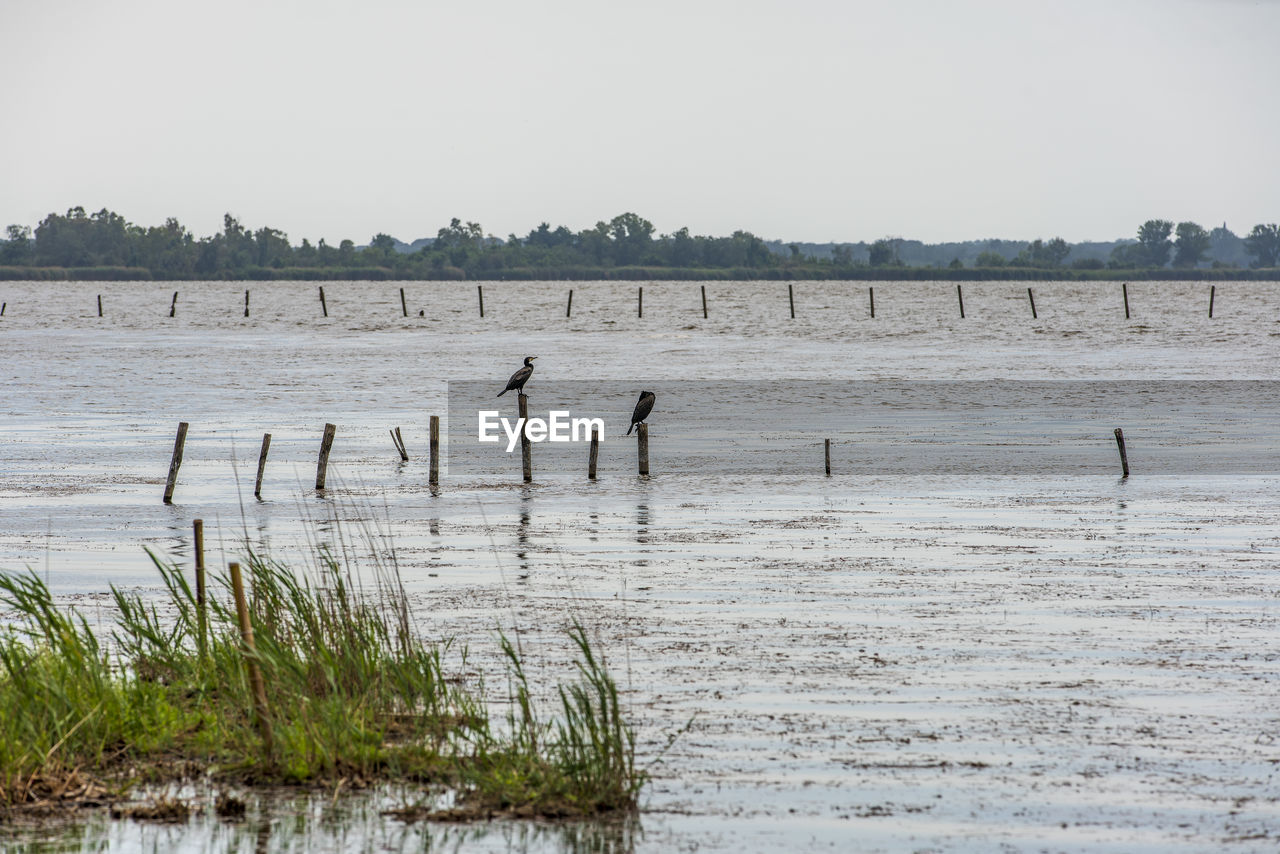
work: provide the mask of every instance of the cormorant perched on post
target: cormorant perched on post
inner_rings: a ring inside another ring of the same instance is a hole
[[[537,356],[529,356],[524,359],[524,366],[517,370],[511,377],[506,387],[498,396],[503,396],[507,391],[516,390],[518,394],[523,393],[523,387],[532,375],[533,369],[532,361]]]
[[[631,416],[631,425],[628,430],[626,435],[630,435],[632,431],[639,423],[644,422],[652,411],[655,401],[655,396],[652,392],[646,391],[642,391],[639,396],[638,400]]]

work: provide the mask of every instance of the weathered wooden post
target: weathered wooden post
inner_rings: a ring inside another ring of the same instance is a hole
[[[477,288],[479,307],[479,313],[481,318],[485,317],[484,316],[484,311],[483,294],[482,285],[477,284]]]
[[[566,309],[566,318],[571,317],[571,311],[573,295],[573,289],[571,288],[568,293],[568,299]]]
[[[7,307],[7,302],[0,302],[0,317],[3,316]],[[101,316],[101,313],[98,315]]]
[[[269,758],[274,759],[275,751],[264,680],[258,662],[253,630],[244,589],[240,564],[232,561],[229,565],[234,598],[236,602],[238,620],[245,649],[244,655],[254,701],[255,716]]]
[[[1122,290],[1124,302],[1125,314],[1125,319],[1130,319],[1130,309],[1127,288],[1127,282],[1122,284]]]
[[[324,490],[326,481],[328,460],[336,431],[336,426],[326,422],[319,454],[316,482],[315,488],[320,491]]]
[[[705,285],[701,285],[701,294],[703,314],[706,320],[708,316],[707,303],[706,290]]]
[[[172,498],[176,483],[176,479],[183,457],[183,452],[185,440],[189,426],[187,422],[180,422],[178,428],[164,493],[163,503],[168,504],[172,503]]]
[[[825,474],[830,477],[831,473],[831,441],[828,437],[824,442],[825,470]]]
[[[875,319],[874,289],[873,286],[868,286],[869,296],[870,315],[871,319]]]
[[[255,481],[255,486],[254,497],[260,499],[265,466],[271,441],[271,433],[264,433],[260,453]]]
[[[647,423],[641,422],[638,426],[638,474],[646,477],[650,474],[649,457],[648,432]]]
[[[788,285],[788,290],[790,309],[790,315],[791,319],[795,319],[795,310],[794,301],[793,286],[790,282]]]
[[[204,536],[202,519],[195,519],[193,523],[197,613],[197,620],[199,651],[202,658],[205,656],[207,648],[206,573],[204,554]]]
[[[599,448],[599,429],[593,426],[590,448],[588,468],[588,477],[591,481],[596,479]]]
[[[102,299],[100,294],[97,294],[97,299],[98,317],[103,317],[102,303]]]
[[[1215,297],[1216,285],[1211,285],[1209,308],[1208,315],[1211,320],[1213,316],[1214,302]]]
[[[402,306],[402,313],[404,317],[408,317],[407,310],[407,306],[405,296],[405,291],[403,287],[399,288],[400,299]]]
[[[245,298],[244,317],[249,317],[249,291],[250,290],[246,289],[245,294]]]
[[[429,459],[430,457],[429,480],[430,485],[437,485],[439,478],[440,420],[439,416],[433,415],[430,419]]]
[[[521,432],[520,436],[523,478],[524,482],[531,482],[532,478],[531,451],[531,442],[527,434],[528,420],[528,398],[522,391],[518,396],[518,403]]]
[[[965,319],[964,303],[963,305],[962,287],[959,283],[956,286],[960,317],[961,319]]]
[[[1127,478],[1130,473],[1126,450],[1125,442],[1121,428],[1115,428],[1114,433],[1115,438],[1121,459],[1123,476]]]
[[[1037,315],[1032,288],[1028,286],[1027,291],[1031,309],[1033,317],[1033,320],[1037,319]]]
[[[639,285],[638,294],[638,317],[643,318],[643,287]]]
[[[327,306],[323,286],[319,286],[319,296],[322,309],[323,316],[327,318]]]
[[[398,426],[391,431],[392,435],[393,441],[401,457],[402,461],[409,461],[409,456],[405,444],[402,437],[400,428]]]
[[[175,317],[176,307],[176,301],[178,297],[178,291],[174,291],[171,302],[171,306],[170,310],[169,317]]]

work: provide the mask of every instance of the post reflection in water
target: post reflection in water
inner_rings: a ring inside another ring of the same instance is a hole
[[[636,510],[636,519],[635,540],[638,546],[646,546],[650,544],[652,539],[651,534],[652,517],[650,507],[647,500],[638,504]],[[642,557],[632,562],[637,566],[649,566],[649,559]],[[647,554],[647,549],[639,549],[641,554]]]
[[[519,569],[518,580],[524,581],[528,578],[530,571],[529,549],[530,545],[530,529],[532,498],[531,490],[524,488],[521,493],[521,502],[516,537],[517,549],[516,556],[519,563]]]

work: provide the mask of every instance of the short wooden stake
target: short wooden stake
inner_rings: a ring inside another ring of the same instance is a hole
[[[706,290],[705,285],[701,285],[701,292],[703,315],[706,320],[708,316],[707,303]]]
[[[1115,428],[1114,433],[1121,460],[1123,476],[1127,478],[1130,474],[1130,470],[1127,458],[1125,442],[1121,428]]]
[[[269,758],[274,759],[275,749],[269,714],[264,681],[258,662],[253,630],[244,589],[240,565],[232,561],[229,565],[234,598],[236,602],[238,621],[245,647],[244,655],[254,701],[255,716]]]
[[[271,441],[271,433],[264,433],[260,453],[255,481],[254,497],[260,499],[265,466]]]
[[[962,286],[958,283],[956,286],[959,308],[960,318],[964,320],[965,315],[962,292]]]
[[[3,316],[7,307],[7,302],[2,302],[4,303],[0,303],[0,317]],[[101,316],[101,313],[98,314]]]
[[[1124,302],[1125,314],[1125,319],[1130,319],[1130,309],[1127,288],[1127,283],[1122,283],[1122,290]]]
[[[249,290],[246,289],[245,294],[245,298],[244,317],[249,317]]]
[[[1213,316],[1214,302],[1215,297],[1216,285],[1211,285],[1211,287],[1208,316],[1211,320]]]
[[[183,452],[185,440],[189,426],[187,422],[180,422],[178,428],[164,493],[163,501],[166,505],[172,503],[172,498],[176,483],[177,474],[183,458]]]
[[[478,298],[479,306],[479,314],[482,319],[484,315],[483,290],[481,285],[477,285]]]
[[[829,438],[824,440],[825,472],[827,476],[831,476],[831,441]]]
[[[1032,310],[1033,320],[1037,318],[1037,314],[1032,289],[1028,286],[1027,291],[1031,309]]]
[[[327,306],[323,286],[319,286],[319,296],[322,309],[323,316],[327,318]]]
[[[429,484],[434,485],[438,484],[439,477],[440,441],[440,416],[432,415],[430,419],[429,457],[430,461],[429,476]]]
[[[873,320],[875,317],[874,290],[873,286],[869,286],[868,290],[869,292],[869,296],[870,316]]]
[[[199,652],[202,658],[205,656],[207,648],[206,572],[204,556],[204,536],[202,519],[194,519],[193,524],[197,614]]]
[[[408,461],[409,457],[400,434],[400,428],[397,427],[389,431],[394,444],[403,462]]]
[[[638,473],[642,476],[648,476],[650,472],[648,434],[647,423],[641,422],[638,426],[638,439],[637,443],[638,451]]]
[[[102,299],[100,294],[97,295],[97,300],[98,316],[101,317],[103,316],[102,303]]]
[[[176,307],[176,301],[178,297],[178,291],[174,291],[172,299],[169,317],[175,317]]]
[[[789,283],[788,286],[788,290],[790,309],[790,315],[791,319],[795,319],[795,310],[793,289],[793,285]]]
[[[566,309],[566,318],[571,317],[571,311],[573,295],[573,289],[570,289],[568,293],[568,297]]]
[[[315,489],[324,491],[326,479],[328,461],[336,430],[336,426],[330,423],[325,423],[324,431],[318,461],[317,475]]]
[[[519,393],[518,398],[519,415],[521,427],[521,450],[523,481],[527,483],[532,481],[531,446],[531,442],[527,435],[528,417],[528,397],[523,393]]]
[[[595,480],[597,475],[597,468],[599,449],[599,429],[593,427],[590,448],[588,468],[588,476],[590,480]]]
[[[404,317],[408,317],[407,307],[404,288],[400,286],[399,290],[400,298],[402,306],[402,313]]]
[[[643,318],[643,288],[641,285],[638,290],[638,317]]]

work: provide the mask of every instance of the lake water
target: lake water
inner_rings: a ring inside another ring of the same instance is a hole
[[[204,518],[210,562],[236,559],[246,539],[302,564],[324,542],[358,561],[395,559],[428,637],[454,636],[472,647],[467,678],[500,683],[495,627],[519,634],[540,685],[572,678],[566,623],[580,617],[609,654],[654,777],[639,821],[619,828],[548,827],[510,822],[464,828],[401,825],[377,812],[400,792],[348,801],[272,799],[234,827],[206,817],[176,829],[109,821],[26,831],[23,840],[120,850],[778,851],[1274,851],[1280,832],[1280,431],[1280,287],[1267,283],[1218,283],[1210,320],[1208,283],[1130,284],[1128,320],[1118,283],[1032,283],[1038,317],[1032,320],[1026,283],[965,283],[963,320],[952,283],[876,283],[874,320],[865,283],[794,282],[794,320],[785,283],[708,283],[706,320],[698,283],[644,283],[643,317],[637,317],[637,283],[485,283],[483,320],[474,283],[405,283],[406,317],[397,283],[325,283],[326,319],[315,283],[0,283],[0,568],[40,570],[57,593],[98,614],[108,585],[155,588],[144,546],[189,565],[191,520]],[[518,454],[474,442],[470,418],[485,399],[510,416],[516,402],[495,396],[526,354],[539,356],[527,392],[535,415],[562,405],[607,420],[598,480],[587,481],[584,445],[534,446],[534,483],[522,484]],[[653,474],[638,478],[627,416],[641,388],[659,395],[649,425]],[[428,416],[445,418],[449,467],[437,490],[427,484]],[[161,502],[177,422],[191,423],[173,505]],[[313,489],[323,424],[338,426],[325,493]],[[273,435],[261,502],[251,495],[262,433]],[[1124,427],[1133,476],[1121,479],[1113,428]],[[402,463],[387,432],[399,426],[412,458]],[[832,476],[824,475],[823,439],[832,440]]]

